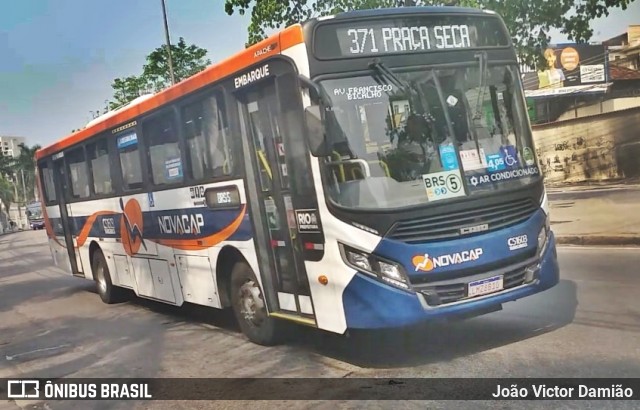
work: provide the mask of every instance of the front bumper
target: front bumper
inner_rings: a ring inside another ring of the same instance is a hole
[[[435,307],[431,307],[427,305],[422,295],[397,289],[376,280],[365,274],[357,273],[344,291],[343,296],[343,301],[347,324],[347,328],[360,329],[374,329],[400,327],[436,319],[444,319],[484,312],[493,307],[544,291],[556,285],[559,281],[559,267],[557,259],[555,236],[550,232],[545,250],[539,261],[540,268],[532,282],[492,294]]]

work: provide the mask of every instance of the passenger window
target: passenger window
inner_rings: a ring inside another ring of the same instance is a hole
[[[88,198],[90,195],[88,175],[87,165],[85,159],[84,148],[79,148],[65,154],[71,185],[71,197],[75,199]]]
[[[183,111],[184,128],[187,146],[188,169],[192,178],[198,180],[213,177],[220,177],[232,174],[233,166],[233,152],[224,103],[222,95],[216,94],[185,107]]]
[[[87,145],[87,156],[93,182],[94,192],[97,195],[113,194],[113,188],[112,183],[107,140],[103,139],[95,143]]]
[[[55,203],[57,201],[55,188],[53,174],[53,170],[46,165],[40,165],[40,175],[42,179],[42,183],[46,202],[49,204]]]
[[[144,122],[143,127],[143,135],[145,139],[149,161],[150,171],[154,185],[161,185],[179,183],[183,181],[183,170],[178,135],[176,131],[174,119],[172,114],[167,113]]]
[[[140,161],[137,135],[135,131],[129,131],[118,136],[117,140],[117,144],[123,180],[123,188],[126,190],[134,190],[142,187],[142,173]]]

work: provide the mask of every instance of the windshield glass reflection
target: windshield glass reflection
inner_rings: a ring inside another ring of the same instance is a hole
[[[339,205],[356,208],[395,208],[453,199],[488,191],[513,188],[530,183],[539,176],[534,155],[530,130],[515,66],[505,65],[484,65],[480,64],[456,68],[392,73],[384,68],[372,70],[373,75],[327,80],[320,82],[331,101],[325,117],[332,144],[332,155],[324,160],[324,177],[331,199]]]

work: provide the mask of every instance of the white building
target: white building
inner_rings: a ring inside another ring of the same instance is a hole
[[[7,156],[11,156],[16,158],[20,155],[20,151],[19,144],[26,142],[24,137],[4,136],[0,136],[0,155]]]
[[[28,229],[29,225],[28,218],[26,217],[24,205],[19,206],[13,202],[7,216],[7,211],[1,203],[0,206],[0,232],[8,230],[8,221],[11,220],[15,222],[18,228]],[[26,143],[26,139],[23,137],[9,136],[0,136],[0,155],[16,158],[20,155],[20,149],[19,144]]]

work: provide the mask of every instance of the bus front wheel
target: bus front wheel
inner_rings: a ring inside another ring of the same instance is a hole
[[[95,251],[93,258],[93,271],[98,293],[102,301],[107,304],[111,304],[121,302],[125,299],[124,294],[124,290],[113,285],[110,275],[108,266],[104,255],[100,249]]]
[[[231,275],[231,300],[234,313],[243,334],[252,342],[260,345],[269,346],[275,345],[281,343],[285,338],[285,323],[280,320],[268,316],[264,299],[260,286],[252,269],[244,262],[239,262],[234,265]]]

